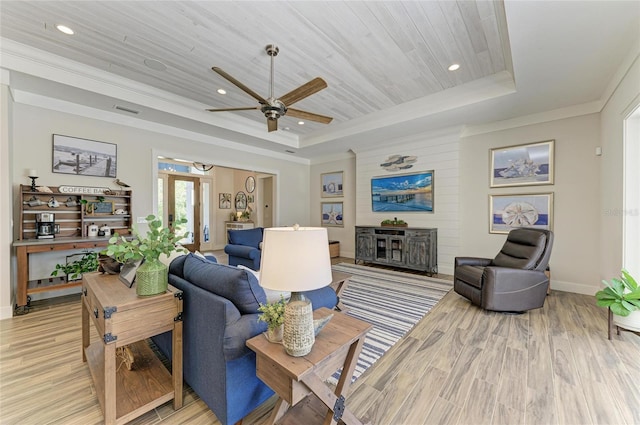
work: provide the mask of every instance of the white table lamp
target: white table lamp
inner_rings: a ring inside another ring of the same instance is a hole
[[[268,228],[264,229],[260,276],[260,285],[269,289],[292,292],[291,298],[285,309],[285,316],[283,338],[283,344],[288,354],[295,357],[303,356],[309,353],[315,341],[313,319],[313,309],[311,303],[302,292],[321,288],[330,284],[332,280],[331,264],[328,245],[328,236],[326,228],[302,227],[297,226],[291,227]]]

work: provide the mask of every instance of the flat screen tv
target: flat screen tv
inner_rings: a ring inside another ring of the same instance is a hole
[[[372,212],[433,212],[434,200],[433,182],[434,172],[432,170],[415,173],[371,178],[371,186]]]

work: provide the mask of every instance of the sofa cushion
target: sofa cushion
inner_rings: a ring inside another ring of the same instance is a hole
[[[184,262],[183,274],[185,279],[197,286],[229,300],[235,305],[242,314],[247,314],[258,313],[259,304],[266,302],[265,292],[260,286],[255,276],[241,269],[231,266],[214,263],[208,260],[189,254]]]
[[[229,244],[250,246],[255,248],[260,249],[260,245],[263,239],[263,228],[261,227],[252,229],[232,230],[228,231]]]

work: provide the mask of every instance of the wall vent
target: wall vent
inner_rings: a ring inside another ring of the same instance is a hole
[[[118,105],[114,105],[114,108],[121,111],[127,112],[133,114],[139,114],[139,111],[125,107]]]

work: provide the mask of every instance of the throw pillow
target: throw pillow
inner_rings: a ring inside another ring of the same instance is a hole
[[[258,313],[259,304],[266,302],[266,298],[262,289],[253,275],[245,273],[233,266],[218,264],[194,255],[195,254],[187,254],[184,266],[184,278],[199,287],[229,300],[235,305],[242,314],[247,314]]]
[[[262,287],[265,293],[268,303],[273,303],[279,301],[281,296],[287,301],[291,298],[291,291],[283,291],[273,290],[268,288]],[[256,278],[259,284],[260,272],[249,268],[243,265],[238,265],[237,268],[245,270],[249,273],[253,274]]]

